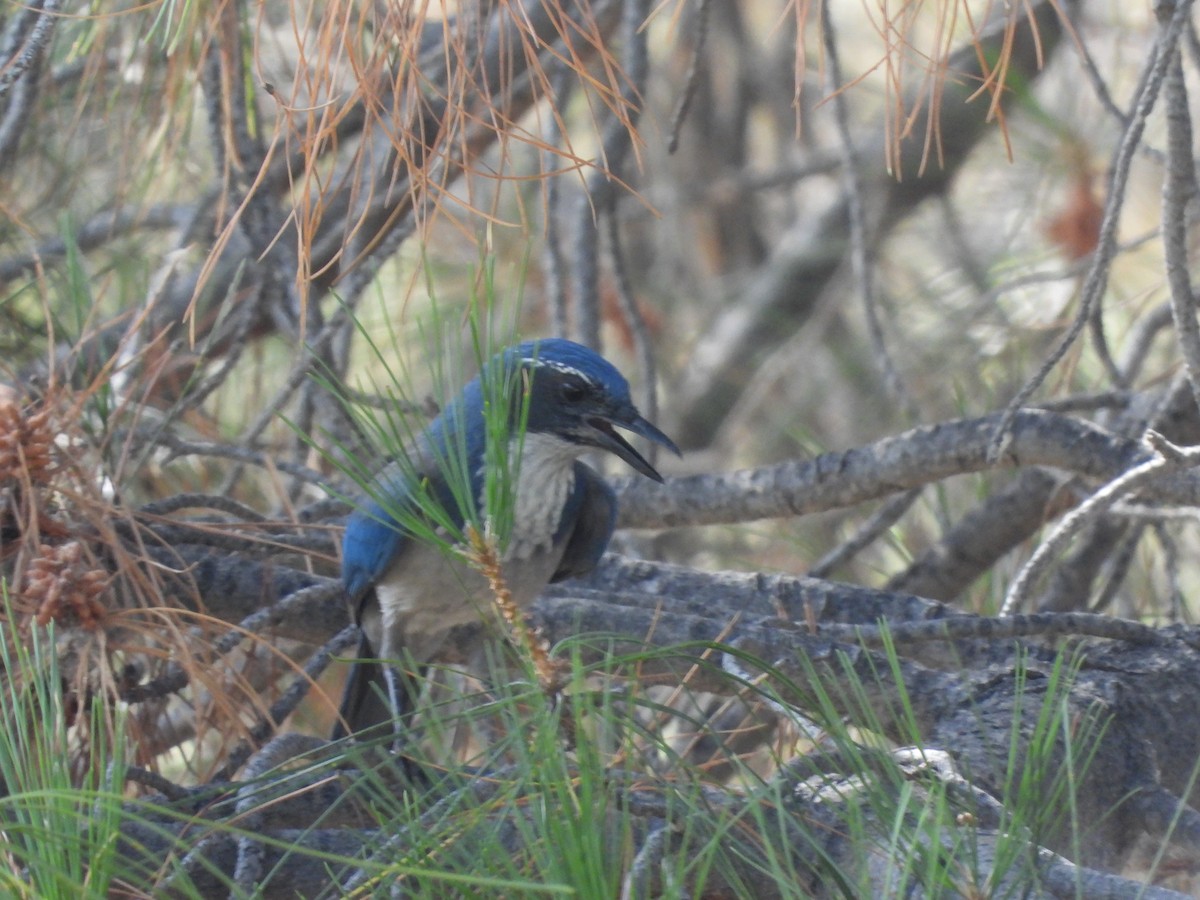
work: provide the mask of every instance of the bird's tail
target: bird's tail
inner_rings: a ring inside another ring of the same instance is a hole
[[[360,634],[357,654],[358,659],[353,665],[344,687],[337,721],[330,739],[336,740],[394,721],[412,711],[413,704],[407,679],[402,672],[375,659],[376,654],[365,634]],[[397,701],[395,708],[388,696],[395,696]],[[389,680],[393,689],[389,691]]]

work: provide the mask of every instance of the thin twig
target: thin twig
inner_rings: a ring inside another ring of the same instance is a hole
[[[57,20],[58,0],[44,0],[40,9],[31,7],[14,17],[9,33],[5,37],[5,55],[0,61],[0,101],[8,96],[10,88],[15,87],[0,124],[0,170],[8,168],[16,158],[15,150],[29,120],[29,114],[35,102],[42,61]]]
[[[139,767],[131,766],[124,770],[126,781],[146,787],[157,792],[170,801],[181,801],[193,795],[195,789],[176,784],[159,773]]]
[[[358,640],[359,631],[358,626],[352,624],[345,627],[308,658],[301,673],[297,674],[282,696],[271,705],[266,716],[250,729],[249,737],[229,751],[222,766],[211,779],[218,782],[229,779],[254,752],[254,748],[263,744],[269,734],[297,708],[334,657],[348,649]]]
[[[699,68],[707,38],[711,0],[699,0],[695,13],[695,30],[693,36],[692,53],[684,80],[683,90],[671,120],[667,150],[668,154],[674,154],[677,150],[681,131],[697,89],[699,81]]]
[[[637,302],[629,276],[621,246],[617,212],[619,194],[613,192],[610,196],[610,202],[605,214],[608,226],[608,243],[610,266],[613,276],[619,307],[631,333],[643,386],[642,410],[649,421],[657,421],[658,414],[656,362],[646,320]],[[659,448],[655,443],[648,443],[649,460],[652,464],[656,462]]]
[[[1108,577],[1088,611],[1089,613],[1098,614],[1105,612],[1115,599],[1126,577],[1134,559],[1137,548],[1140,543],[1144,529],[1139,525],[1130,529],[1122,536],[1115,552],[1110,554],[1107,565]]]
[[[1162,303],[1148,314],[1140,317],[1131,327],[1131,333],[1127,339],[1122,366],[1126,382],[1131,383],[1140,375],[1143,366],[1149,357],[1152,344],[1158,332],[1172,323],[1173,311],[1170,303]]]
[[[186,222],[195,212],[196,204],[157,203],[143,207],[131,204],[100,211],[76,230],[71,238],[71,245],[82,251],[91,250],[120,235],[136,229],[158,229],[183,228]],[[68,242],[60,237],[53,237],[42,242],[26,255],[11,257],[0,261],[0,281],[10,280],[22,274],[31,273],[47,260],[65,257],[69,248]]]
[[[7,95],[9,99],[0,122],[0,172],[10,168],[17,158],[18,145],[28,123],[30,114],[38,93],[38,75],[40,68],[40,58],[32,61],[27,77],[23,78],[15,84],[14,89]]]
[[[1153,530],[1163,552],[1163,568],[1168,584],[1168,604],[1166,619],[1169,624],[1175,624],[1181,621],[1186,606],[1180,584],[1179,547],[1163,520],[1154,524]]]
[[[213,509],[236,517],[241,521],[255,523],[267,523],[267,517],[251,507],[227,496],[196,493],[183,493],[147,503],[138,510],[141,515],[166,516],[184,509]]]
[[[12,31],[5,37],[5,48],[12,56],[0,63],[0,99],[4,98],[13,84],[20,80],[40,59],[51,37],[58,18],[59,0],[44,0],[39,7],[33,6],[25,7],[24,13],[13,20]],[[27,25],[32,15],[32,28]]]
[[[1176,447],[1153,431],[1148,431],[1144,440],[1156,453],[1154,458],[1133,467],[1098,490],[1087,500],[1063,518],[1053,533],[1040,545],[1010,586],[1000,611],[1000,615],[1011,615],[1024,604],[1033,587],[1075,535],[1093,520],[1113,507],[1125,496],[1164,474],[1183,470],[1200,463],[1200,447],[1186,448]]]
[[[1166,76],[1172,54],[1190,14],[1192,0],[1181,0],[1168,23],[1158,36],[1157,49],[1148,66],[1137,104],[1114,157],[1099,237],[1083,287],[1079,312],[1074,321],[1033,377],[1029,379],[1006,409],[992,439],[988,456],[996,462],[1007,449],[1012,422],[1019,411],[1067,353],[1087,324],[1105,291],[1117,244],[1117,228],[1128,188],[1132,160],[1141,142],[1147,119],[1154,106]]]
[[[608,206],[608,195],[617,190],[619,173],[636,139],[636,124],[641,115],[648,65],[647,34],[644,25],[649,9],[649,0],[627,0],[623,5],[622,28],[623,55],[622,66],[626,83],[605,127],[598,167],[588,179],[586,193],[579,199],[574,238],[574,277],[573,282],[575,318],[574,331],[581,343],[594,348],[600,348],[601,306],[599,288],[599,250],[597,214]]]
[[[879,317],[878,300],[870,255],[863,185],[860,176],[860,165],[850,129],[846,92],[843,88],[837,35],[830,13],[829,0],[822,0],[822,29],[828,77],[828,90],[831,95],[842,157],[842,178],[849,222],[850,256],[854,281],[863,306],[867,328],[873,351],[887,390],[913,422],[919,420],[919,413],[888,349],[883,327]]]
[[[1031,408],[1057,412],[1066,412],[1089,411],[1101,409],[1123,409],[1128,406],[1134,395],[1130,390],[1109,390],[1090,394],[1081,394],[1049,399],[1031,405]]]
[[[1118,106],[1112,96],[1104,79],[1079,29],[1075,29],[1071,43],[1078,53],[1085,74],[1102,108],[1124,128],[1128,127],[1130,123],[1130,116]]]
[[[237,626],[223,635],[212,644],[210,657],[212,661],[228,654],[251,634],[257,634],[276,626],[295,611],[305,609],[307,604],[337,597],[344,591],[340,583],[323,582],[300,590],[247,617]],[[130,687],[121,692],[121,700],[131,704],[167,696],[183,689],[189,684],[190,678],[187,671],[180,666],[172,665],[163,674],[149,682]]]
[[[551,334],[565,337],[568,331],[567,263],[561,235],[565,228],[566,211],[571,205],[564,202],[562,190],[562,175],[549,174],[560,157],[548,149],[541,152],[542,171],[545,176],[544,184],[546,212],[545,216],[543,266],[546,293],[550,309]],[[564,69],[554,80],[552,108],[543,135],[547,147],[557,147],[562,137],[559,111],[565,109],[571,93],[579,84],[571,69]]]
[[[1087,324],[1091,339],[1092,349],[1104,370],[1105,375],[1113,385],[1119,388],[1126,388],[1130,386],[1123,371],[1118,365],[1112,353],[1104,327],[1104,307],[1103,303],[1097,303],[1093,308]]]
[[[186,456],[198,456],[228,459],[241,464],[248,464],[269,469],[276,469],[304,482],[312,484],[326,484],[329,480],[325,474],[305,466],[278,459],[266,451],[218,443],[191,441],[180,438],[171,431],[155,433],[154,438],[156,445],[169,451],[164,463]]]
[[[897,522],[920,496],[925,488],[917,487],[885,501],[857,530],[851,537],[826,554],[809,568],[807,573],[809,577],[826,578],[876,540]]]
[[[1188,107],[1187,89],[1184,81],[1181,49],[1177,47],[1171,52],[1164,90],[1167,131],[1167,163],[1163,186],[1163,207],[1162,211],[1164,258],[1174,324],[1194,401],[1200,406],[1200,324],[1197,319],[1189,268],[1187,211],[1196,189],[1192,143],[1192,129]]]

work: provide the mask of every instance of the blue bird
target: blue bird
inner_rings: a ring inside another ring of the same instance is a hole
[[[627,381],[613,365],[585,346],[563,339],[545,339],[512,346],[494,357],[416,440],[405,465],[395,462],[385,467],[346,524],[342,549],[342,577],[361,636],[357,656],[346,685],[334,738],[397,719],[413,707],[405,676],[388,663],[409,657],[421,671],[439,650],[451,628],[477,620],[494,606],[485,578],[466,563],[432,541],[420,539],[400,524],[399,510],[413,510],[418,491],[442,505],[459,534],[466,518],[446,479],[447,462],[463,461],[477,509],[486,514],[485,489],[487,449],[486,405],[495,401],[497,385],[506,385],[511,450],[521,447],[511,499],[512,527],[501,561],[507,586],[520,606],[529,605],[548,583],[585,574],[598,563],[613,533],[616,515],[615,493],[597,472],[578,459],[592,447],[612,452],[646,477],[662,482],[661,474],[615,430],[621,428],[680,454],[674,443],[638,412],[631,399]],[[524,435],[517,438],[523,416]]]

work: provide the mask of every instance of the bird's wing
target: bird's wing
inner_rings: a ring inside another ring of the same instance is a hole
[[[356,622],[360,621],[363,600],[370,594],[372,585],[383,576],[411,538],[378,502],[371,500],[355,511],[347,521],[342,544],[342,577]]]
[[[389,570],[411,545],[415,539],[396,518],[413,502],[411,488],[414,468],[417,472],[437,471],[427,457],[419,457],[416,465],[406,469],[395,463],[383,469],[369,493],[347,520],[342,543],[342,577],[352,617],[361,630],[355,662],[346,681],[340,705],[340,718],[334,730],[334,740],[390,720],[409,711],[415,700],[400,669],[378,659],[380,652],[387,649],[382,631],[381,612],[375,586],[387,577]],[[449,490],[443,487],[445,479],[434,476],[432,480],[436,501],[448,505]]]
[[[606,549],[614,531],[617,509],[615,492],[598,473],[582,462],[575,462],[575,486],[563,514],[563,521],[570,530],[567,536],[564,551],[551,581],[555,582],[586,574],[596,566]]]
[[[371,639],[380,640],[380,611],[374,585],[384,577],[412,539],[394,517],[410,497],[409,482],[403,476],[398,464],[393,463],[382,471],[366,496],[347,519],[342,541],[342,578],[351,615],[361,630],[355,655],[358,661],[352,666],[344,687],[339,710],[340,718],[334,730],[334,740],[393,717],[386,698],[387,676],[383,664],[375,661],[381,648],[374,645]]]

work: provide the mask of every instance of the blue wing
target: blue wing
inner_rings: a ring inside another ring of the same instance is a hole
[[[563,512],[562,527],[570,530],[562,557],[551,581],[555,582],[586,574],[596,566],[607,548],[615,527],[617,508],[615,492],[599,474],[582,462],[576,462],[574,466],[575,476],[575,488]]]
[[[423,465],[393,463],[384,469],[347,521],[342,542],[342,579],[351,602],[357,604],[370,587],[383,578],[397,557],[404,552],[411,538],[410,533],[403,523],[407,516],[421,517],[420,504],[431,501],[441,505],[453,523],[460,524],[462,516],[457,512],[452,495],[443,478],[436,476],[422,486],[430,492],[427,498],[414,501],[412,484],[428,466]]]
[[[441,505],[451,523],[461,526],[463,517],[438,463],[450,459],[450,448],[457,448],[455,437],[467,424],[465,410],[482,408],[481,388],[475,384],[467,386],[462,397],[430,424],[412,457],[385,467],[346,523],[342,543],[342,578],[355,622],[361,626],[366,614],[379,603],[374,589],[410,543],[411,535],[402,522],[409,513],[419,515],[419,508],[427,499]],[[404,715],[415,705],[415,690],[401,671],[373,658],[379,653],[363,630],[360,635],[357,659],[345,683],[334,740]],[[476,472],[482,455],[482,430],[466,430],[466,472]],[[414,499],[416,480],[428,497]]]
[[[409,536],[379,501],[366,500],[347,520],[342,543],[342,576],[355,622],[361,626],[365,610],[377,603],[374,585],[384,575],[408,542]],[[378,652],[362,630],[354,664],[346,680],[339,708],[339,717],[331,738],[336,740],[391,719],[406,710],[393,710],[387,699],[388,674],[384,664],[373,659]],[[390,488],[398,495],[397,502],[403,503],[409,492],[393,480]],[[388,484],[386,476],[381,484]]]
[[[387,511],[374,501],[369,501],[349,516],[344,533],[342,548],[342,579],[347,592],[352,601],[356,601],[383,575],[407,542],[408,536]]]

